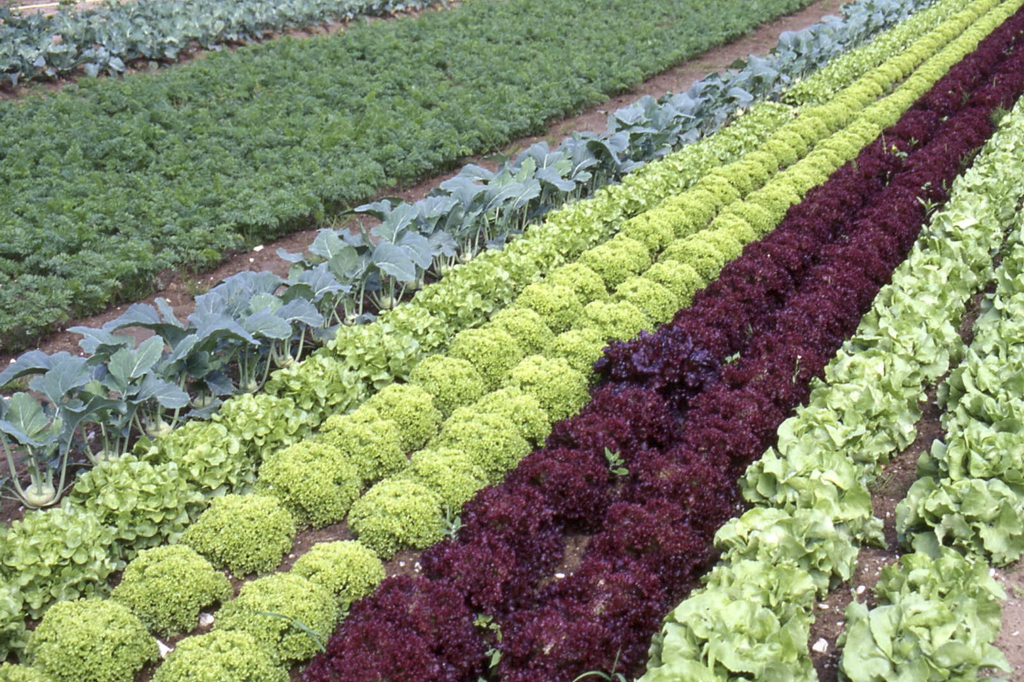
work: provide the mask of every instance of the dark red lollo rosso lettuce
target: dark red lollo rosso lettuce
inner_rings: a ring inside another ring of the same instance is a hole
[[[647,388],[609,383],[591,391],[591,402],[572,418],[556,423],[547,440],[547,446],[553,448],[562,447],[595,453],[603,457],[605,449],[618,454],[628,461],[635,453],[650,449],[664,448],[677,441],[680,433],[679,420],[663,397],[654,390]]]
[[[616,660],[619,671],[639,669],[646,660],[651,633],[657,629],[670,602],[660,589],[658,579],[640,564],[628,560],[616,565],[600,561],[587,562],[571,575],[549,585],[543,592],[539,607],[514,613],[502,625],[502,657],[497,672],[503,682],[550,682],[554,680],[572,680],[586,670],[609,670]]]
[[[779,261],[769,258],[749,258],[723,274],[724,276],[711,283],[695,297],[694,304],[699,305],[703,301],[719,297],[740,298],[741,304],[750,299],[766,300],[771,305],[780,305],[797,288],[792,273],[799,271],[798,266],[787,266],[790,261],[798,263],[803,259],[803,254],[790,248],[785,257]]]
[[[487,487],[463,507],[463,525],[457,540],[448,540],[426,550],[420,558],[425,577],[452,585],[475,610],[494,615],[523,607],[535,596],[535,587],[540,578],[552,569],[563,553],[562,538],[563,528],[541,492],[527,484]]]
[[[493,538],[485,537],[472,544],[463,544],[449,539],[431,547],[423,553],[420,560],[424,577],[449,585],[458,592],[473,611],[493,616],[498,616],[534,604],[535,590],[539,576],[538,572],[521,563],[515,553],[506,543]]]
[[[623,492],[622,501],[643,504],[651,500],[665,500],[688,512],[687,522],[708,543],[720,526],[737,512],[737,493],[735,478],[728,469],[726,459],[717,459],[705,452],[698,454],[694,450],[679,446],[666,451],[649,451],[642,453],[630,465],[630,485]]]
[[[314,659],[303,675],[305,680],[320,682],[344,680],[403,682],[457,682],[474,678],[483,672],[486,647],[478,629],[474,625],[475,618],[458,592],[449,586],[424,579],[403,576],[388,578],[379,585],[372,598],[357,601],[336,634],[329,640],[326,653]]]
[[[594,536],[587,548],[585,563],[604,562],[619,569],[635,563],[642,566],[658,578],[661,589],[674,601],[688,591],[695,579],[704,573],[712,556],[712,548],[706,536],[691,525],[692,512],[681,505],[664,499],[653,498],[641,503],[617,503],[609,509],[605,530]]]
[[[1016,99],[1015,93],[1019,92],[1024,86],[1024,54],[1014,54],[1012,69],[1000,69],[990,84],[976,91],[972,98],[971,103],[977,106],[986,108],[1007,110],[1011,108]]]
[[[317,660],[306,679],[410,680],[412,662],[397,668],[382,656],[415,657],[420,680],[449,680],[457,669],[467,682],[478,679],[486,646],[498,645],[503,655],[496,675],[516,682],[570,680],[590,670],[638,674],[645,662],[648,643],[666,609],[678,601],[711,555],[713,530],[736,511],[735,478],[744,466],[773,443],[778,425],[808,395],[810,378],[817,376],[911,246],[932,201],[942,202],[954,175],[990,131],[993,108],[1010,106],[1024,88],[1022,56],[986,39],[983,55],[958,71],[964,81],[983,84],[976,93],[951,98],[942,92],[922,101],[898,123],[789,213],[782,226],[723,270],[721,281],[698,296],[693,307],[642,340],[610,348],[603,365],[608,382],[593,391],[593,403],[573,418],[556,425],[546,448],[535,453],[502,486],[484,491],[465,506],[466,527],[457,538],[425,552],[422,559],[425,577],[462,601],[450,611],[439,605],[444,632],[416,617],[407,623],[401,614],[427,604],[424,588],[384,589],[364,600],[331,643],[330,665]],[[561,556],[565,532],[594,531],[579,566],[562,580],[550,577]],[[501,626],[502,642],[464,628],[471,613],[494,614]],[[599,472],[605,449],[620,453],[629,473],[625,477]],[[1018,35],[1024,24],[1024,10],[1013,17],[1017,29],[1001,28],[1002,36]],[[955,91],[959,82],[947,77],[942,87]],[[450,640],[451,654],[436,647]]]
[[[771,430],[772,420],[781,411],[766,403],[745,404],[740,410],[727,409],[743,403],[749,392],[742,389],[732,390],[720,385],[712,389],[715,400],[704,401],[700,412],[695,413],[686,435],[685,444],[690,447],[705,451],[716,458],[727,460],[730,464],[730,472],[734,477],[739,473],[736,469],[743,461],[749,458],[749,453],[758,451],[766,443],[770,443],[775,433]],[[769,376],[760,380],[781,383],[781,377]],[[737,415],[742,415],[742,421],[736,421]]]
[[[505,481],[511,487],[529,486],[537,490],[554,513],[556,522],[568,533],[592,533],[599,530],[600,521],[615,498],[615,492],[610,480],[609,463],[601,450],[594,448],[579,450],[564,448],[543,448],[524,458]]]
[[[917,146],[913,141],[919,142],[931,138],[940,121],[941,116],[933,110],[923,109],[911,109],[903,115],[899,121],[890,129],[895,137],[911,147]]]
[[[512,551],[519,564],[532,574],[541,574],[551,569],[562,556],[562,529],[555,518],[555,514],[540,492],[527,485],[512,486],[503,485],[484,489],[463,506],[462,519],[463,525],[459,533],[459,544],[470,545],[482,541],[496,541],[504,544]]]

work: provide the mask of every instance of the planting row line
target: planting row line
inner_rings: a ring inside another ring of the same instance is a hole
[[[1024,186],[1024,168],[1014,151],[1024,136],[1024,113],[1018,104],[969,170],[952,184],[950,206],[935,215],[890,284],[883,288],[853,337],[826,368],[824,381],[816,383],[808,404],[779,428],[777,445],[749,468],[742,482],[744,497],[756,507],[722,531],[717,539],[721,549],[729,550],[739,528],[773,527],[759,535],[759,557],[729,552],[708,578],[706,586],[672,612],[655,641],[645,681],[672,679],[717,680],[748,672],[760,678],[782,671],[801,670],[798,680],[813,676],[806,644],[816,596],[827,586],[852,575],[856,553],[854,542],[881,542],[881,521],[873,518],[868,483],[879,473],[879,466],[915,440],[921,391],[947,372],[963,346],[957,330],[967,300],[992,278],[992,259],[1010,225]],[[844,657],[844,671],[852,679],[932,679],[930,669],[968,671],[973,667],[998,664],[987,647],[956,648],[958,661],[924,655],[923,647],[865,651],[865,621],[858,614],[845,646],[860,653]],[[947,553],[940,559],[904,558],[905,573],[914,567],[927,569],[915,574],[923,582],[941,574],[951,598],[961,577],[969,576],[986,591],[992,589],[988,574]],[[935,624],[956,622],[956,641],[964,641],[979,615],[955,610],[960,601],[950,598],[946,604],[932,604],[912,612],[937,614]],[[897,570],[887,568],[879,595],[892,601],[905,583]],[[992,610],[988,599],[984,620],[990,622]]]
[[[708,557],[710,534],[732,510],[731,463],[743,463],[758,455],[784,415],[808,390],[806,380],[824,366],[825,358],[855,326],[877,290],[908,249],[925,216],[921,183],[936,186],[955,177],[959,162],[990,133],[987,111],[1012,103],[1018,93],[985,85],[987,76],[1020,67],[999,55],[1017,37],[1011,26],[997,32],[971,73],[955,72],[898,125],[794,209],[776,231],[725,268],[715,286],[727,294],[732,286],[755,298],[769,281],[779,287],[779,278],[751,282],[753,272],[775,271],[790,278],[779,290],[788,304],[769,316],[778,322],[753,331],[729,375],[691,398],[681,429],[675,404],[665,397],[679,395],[672,380],[656,387],[615,380],[593,391],[593,401],[578,415],[555,426],[545,448],[528,456],[502,485],[484,491],[463,507],[463,525],[456,538],[429,549],[421,558],[425,577],[387,579],[373,596],[356,603],[325,655],[314,660],[305,678],[473,679],[485,671],[489,644],[502,653],[494,673],[508,680],[570,679],[589,670],[636,670],[664,606],[685,590]],[[567,533],[593,533],[579,565],[567,576],[556,573]],[[723,311],[693,308],[679,314],[667,329],[683,323],[690,311],[714,319],[737,305],[721,297]],[[984,17],[973,31],[984,35],[1020,5]],[[863,218],[854,221],[836,198],[830,198],[830,185],[842,186],[847,210],[862,206]],[[944,94],[960,86],[979,100],[951,102]],[[473,628],[482,613],[501,632]],[[761,300],[767,312],[775,308],[769,294]],[[900,220],[892,220],[888,208],[897,207]],[[610,473],[607,459],[620,460]],[[657,347],[661,333],[647,338]]]
[[[30,352],[0,373],[0,385],[36,374],[61,375],[61,396],[40,386],[46,377],[34,381],[54,409],[48,417],[61,420],[63,432],[45,440],[67,444],[75,428],[96,430],[95,442],[79,441],[66,457],[91,461],[126,453],[142,432],[155,437],[183,419],[208,417],[219,407],[223,396],[258,388],[273,365],[289,365],[303,355],[305,346],[332,337],[352,281],[343,279],[355,257],[364,276],[370,276],[368,263],[378,258],[343,242],[337,232],[325,229],[312,247],[314,254],[328,260],[310,271],[294,272],[289,283],[269,273],[241,273],[197,299],[197,312],[183,325],[165,305],[136,305],[101,329],[73,328],[82,335],[86,358]],[[712,132],[739,104],[725,93],[756,82],[755,97],[772,93],[842,46],[864,39],[870,28],[896,21],[908,9],[870,0],[848,5],[849,20],[819,24],[792,36],[780,54],[724,78],[714,75],[695,85],[691,92],[656,105],[650,102],[621,110],[604,136],[573,136],[555,153],[536,145],[502,168],[486,183],[469,182],[484,170],[470,165],[443,196],[389,209],[382,227],[375,230],[379,253],[391,252],[390,268],[399,265],[395,252],[407,259],[424,242],[439,244],[445,234],[468,235],[497,216],[482,215],[481,201],[507,220],[524,221],[581,191],[581,186],[565,187],[561,196],[547,192],[513,211],[525,192],[521,187],[553,170],[568,182],[564,165],[570,158],[575,179],[594,187],[661,155],[699,131]],[[695,150],[653,168],[630,191],[644,192],[650,202],[686,187],[714,163],[736,155],[725,136],[699,155]],[[431,341],[445,340],[475,319],[461,316],[445,335],[431,319]],[[146,328],[159,336],[136,348],[133,337],[117,333],[131,327]],[[56,500],[51,495],[20,495],[35,506]],[[54,457],[44,446],[29,449],[47,463]],[[104,395],[97,405],[96,391],[82,388],[97,379]],[[773,79],[763,75],[764,68],[775,68]],[[487,310],[468,309],[484,320]],[[76,415],[61,414],[65,406],[73,407]],[[521,175],[532,167],[535,175],[532,180]],[[618,149],[624,133],[628,138],[624,149]],[[434,349],[420,346],[420,355]],[[653,187],[659,175],[666,180]],[[73,404],[77,396],[85,405]],[[386,202],[375,206],[386,211]]]
[[[635,240],[628,240],[624,238],[618,241],[617,248],[611,248],[607,249],[603,252],[596,254],[594,258],[590,259],[589,264],[594,266],[605,273],[606,277],[613,277],[619,280],[620,284],[626,281],[630,272],[630,268],[636,266],[640,261],[633,257],[639,253],[637,247],[642,248],[646,253],[648,249]],[[543,376],[543,372],[536,372],[524,371],[519,382],[519,388],[524,389],[528,387],[532,388],[536,393],[534,399],[543,399],[560,410],[566,410],[566,413],[571,412],[573,408],[571,401],[567,407],[563,399],[566,394],[566,388],[568,388],[570,398],[575,387],[570,384],[566,386],[562,386],[552,382],[545,386],[541,383],[534,385],[535,379],[531,379],[531,374],[538,374]],[[785,181],[791,188],[787,192],[806,191],[814,183],[808,179],[808,171],[812,168],[815,161],[819,162],[823,161],[827,163],[827,160],[819,158],[825,155],[819,155],[819,157],[815,157],[809,162],[797,166],[786,174]],[[547,315],[557,322],[558,310],[547,307],[544,304],[545,299],[550,300],[553,294],[556,298],[576,295],[572,289],[567,289],[567,293],[555,291],[563,285],[553,284],[549,286],[552,291],[545,292],[543,287],[531,294],[537,302],[533,304],[534,308],[541,308],[541,312],[547,312]],[[351,431],[358,431],[359,428],[375,421],[382,429],[386,436],[387,431],[394,431],[394,428],[388,429],[386,421],[382,420],[373,414],[372,411],[364,411],[364,420],[350,418],[346,420],[338,417],[338,424],[342,433],[346,427]],[[367,470],[373,471],[372,466],[379,466],[382,468],[388,464],[387,459],[378,455],[382,452],[373,442],[364,442],[365,449],[363,459],[369,463]],[[265,506],[270,501],[260,502],[255,502],[261,498],[250,498],[254,501],[248,504],[252,505],[263,504],[262,514],[256,515],[260,522],[259,531],[257,535],[259,539],[257,544],[270,545],[274,544],[270,541],[271,534],[267,531],[265,521],[268,517]],[[569,275],[569,281],[582,292],[588,290],[595,291],[591,285],[595,278],[600,280],[600,276],[589,277],[585,271],[577,267],[575,276]],[[193,528],[200,528],[193,533],[193,537],[197,538],[197,542],[201,543],[204,535],[209,537],[211,527],[215,527],[218,522],[214,520],[218,515],[222,517],[226,516],[230,517],[230,513],[226,514],[210,514],[210,522],[202,526],[198,524]],[[902,93],[894,97],[894,100],[890,100],[889,105],[885,107],[880,107],[874,112],[874,116],[885,115],[893,116],[892,106],[894,102],[905,101],[904,107],[911,102],[907,98],[907,91],[906,86],[898,92]],[[677,274],[675,277],[671,276],[672,267],[666,268],[662,267],[662,272],[669,271],[664,277],[668,283],[674,283],[674,286],[690,287],[690,292],[694,286],[694,282],[686,277],[681,277]],[[38,584],[30,589],[35,592],[35,596],[30,600],[30,604],[36,604],[31,608],[41,609],[46,602],[51,598],[46,590],[40,591],[34,591],[39,587]],[[640,234],[646,234],[648,239],[652,239],[656,242],[664,241],[671,233],[667,233],[663,230],[651,229],[651,225],[657,223],[648,223],[645,230]],[[845,138],[841,137],[831,141],[835,144],[843,143],[844,148],[849,147],[855,150],[861,145],[853,141],[865,133],[854,133],[852,138],[848,136]],[[709,263],[706,259],[709,255],[708,250],[695,247],[697,255],[705,258],[703,265],[700,260],[692,262],[702,268],[713,267],[713,260]],[[534,329],[537,329],[536,319],[539,313],[535,310],[533,314],[519,314],[518,317],[526,321],[525,324],[519,324],[520,334],[523,334],[523,330],[530,322],[529,318],[533,317]],[[495,442],[495,436],[507,440],[510,434],[507,429],[503,430],[491,428],[489,434],[484,435],[491,435],[491,445]],[[143,463],[135,463],[124,461],[121,464],[123,469],[133,470],[137,472],[144,468]],[[221,537],[231,537],[239,535],[237,528],[229,525],[229,530],[221,532]],[[507,458],[510,456],[504,452],[506,442],[498,442],[499,449],[491,454]],[[941,67],[936,69],[930,69],[932,81],[945,70],[945,66],[939,65],[932,65]],[[385,529],[381,531],[377,531],[377,536],[385,538],[385,542],[390,542],[388,533],[394,533],[394,531],[389,529]],[[847,93],[855,102],[864,95],[857,95],[857,91],[864,92],[857,88],[851,88],[851,92]],[[921,87],[922,81],[927,82],[929,76],[923,75],[918,78],[912,79],[916,87]],[[444,383],[452,385],[451,376],[442,375],[440,383],[442,388]],[[654,302],[658,302],[657,295],[658,289],[648,285],[647,290],[647,296],[649,297],[651,291],[655,292]],[[338,439],[343,441],[346,447],[351,443],[355,442],[358,443],[360,439],[350,438]],[[161,510],[157,510],[158,516],[162,515],[171,520],[171,515],[166,513],[166,509],[170,509],[171,504],[165,509]],[[603,338],[599,337],[593,341],[598,351],[603,343]],[[614,323],[623,324],[623,317],[620,313],[617,320],[613,317],[609,322]],[[817,111],[818,117],[822,116],[829,111],[836,113],[837,109],[834,107],[828,111],[823,110]],[[36,533],[32,533],[37,537],[45,537],[46,533],[39,531],[44,529],[35,529]],[[598,258],[602,253],[608,256],[618,256],[619,261],[617,264],[614,258]],[[177,515],[167,526],[173,531],[175,527],[174,524],[178,519]],[[693,227],[687,227],[685,222],[682,228],[684,230],[684,234],[692,231]],[[455,358],[439,358],[440,362],[449,361],[459,362]],[[55,513],[51,513],[49,517],[58,521],[60,514]],[[429,502],[430,496],[419,495],[419,501],[421,502],[425,499]],[[783,214],[788,205],[788,201],[776,209],[780,208]],[[32,569],[24,570],[21,573],[27,576],[32,574]],[[564,359],[560,364],[557,360],[550,363],[556,365],[567,365]],[[397,416],[401,416],[393,405],[391,411]],[[139,539],[135,537],[133,538],[123,538],[127,542],[131,542]],[[387,411],[388,405],[386,400],[382,400],[383,406]],[[535,425],[527,424],[523,424],[522,427],[535,428]],[[965,19],[968,24],[973,20],[973,16]],[[637,311],[635,316],[642,319],[643,315]],[[416,420],[411,420],[407,414],[405,418],[407,423]],[[717,259],[722,257],[710,254],[710,258]],[[629,324],[629,316],[627,311],[625,323]],[[32,517],[36,519],[45,517],[42,514]],[[739,174],[733,174],[734,178],[745,177]],[[514,313],[505,317],[513,318],[518,315]],[[485,357],[487,354],[478,354],[473,357]],[[481,450],[480,455],[487,455],[486,450]],[[88,585],[82,584],[78,585],[88,590]],[[933,50],[937,41],[931,40]],[[507,468],[508,462],[498,464]],[[402,405],[402,402],[398,400],[397,405],[399,409]],[[181,504],[172,505],[177,509],[181,508]],[[513,446],[512,453],[514,459],[516,449]],[[27,524],[18,528],[20,530],[27,528]],[[381,405],[373,405],[372,407],[380,409]],[[414,495],[412,499],[414,505],[417,501]],[[467,428],[471,429],[475,427],[471,423]],[[374,533],[373,532],[366,534],[372,538]],[[611,307],[607,305],[606,310],[612,311]],[[243,555],[239,559],[244,560],[248,559]],[[535,365],[539,358],[531,361]],[[423,374],[427,374],[429,379],[429,373],[425,369]],[[676,270],[685,273],[685,270],[681,270],[677,267]],[[841,107],[845,106],[840,102],[837,106]],[[601,308],[601,306],[594,306],[595,310]],[[54,512],[64,512],[64,510],[54,510]],[[630,292],[632,290],[628,289],[623,294]],[[487,431],[487,424],[484,424],[485,431]],[[382,498],[386,500],[387,496],[381,495]],[[136,523],[136,527],[144,525]],[[230,499],[245,499],[243,498],[227,498]],[[911,59],[917,59],[917,57],[911,56]],[[781,183],[776,189],[781,189]],[[723,231],[719,229],[718,233],[721,234]],[[882,113],[889,110],[889,114]],[[677,207],[672,210],[678,212]],[[525,339],[529,337],[527,335],[523,335]],[[566,376],[564,370],[561,375]],[[811,119],[815,119],[815,116],[810,116]],[[429,412],[426,415],[429,421]],[[396,420],[391,420],[392,425]],[[593,305],[593,301],[587,305]],[[396,390],[402,387],[396,386]],[[524,410],[522,414],[528,414]],[[517,435],[520,440],[523,437]],[[498,358],[499,362],[504,359]],[[875,127],[875,132],[879,129]],[[509,327],[514,328],[514,324]],[[531,391],[527,390],[525,392],[529,393]],[[388,454],[385,449],[384,454]],[[222,562],[225,557],[221,557]],[[959,40],[963,43],[964,39]],[[634,263],[631,267],[630,262]],[[469,367],[470,371],[474,368]],[[215,453],[218,454],[227,454],[225,453]],[[786,132],[792,133],[792,130]],[[649,255],[647,262],[649,264]],[[721,178],[717,181],[721,182]],[[748,231],[752,229],[748,227]],[[664,259],[668,261],[672,259]],[[227,506],[226,502],[223,506]],[[69,589],[77,589],[73,587]],[[816,172],[821,172],[820,169]],[[428,530],[433,530],[428,527]],[[664,225],[668,223],[661,223]]]
[[[972,675],[984,667],[1013,672],[1002,654],[992,644],[1001,629],[999,600],[1007,598],[1002,588],[991,576],[989,564],[1002,565],[1018,560],[1024,551],[1024,496],[1020,489],[1020,436],[1012,424],[1020,416],[1021,394],[1017,385],[1024,363],[1020,318],[1024,245],[1019,217],[1014,223],[1003,258],[995,274],[996,291],[985,298],[983,313],[974,324],[975,336],[963,360],[940,387],[940,402],[946,410],[941,418],[947,435],[919,460],[919,477],[897,509],[897,530],[904,545],[914,550],[878,589],[883,605],[870,610],[858,604],[847,610],[848,630],[842,664],[852,680],[879,681],[900,673],[928,680],[951,669]],[[879,631],[888,635],[893,647],[884,646]],[[1009,195],[1020,200],[1020,189]]]
[[[1021,434],[1012,426],[1021,414],[1021,321],[1017,315],[1020,309],[1022,284],[1020,277],[1024,247],[1016,230],[996,274],[997,290],[982,302],[983,313],[974,324],[975,336],[962,361],[940,388],[939,403],[946,410],[941,419],[947,436],[935,442],[930,454],[918,463],[920,477],[897,510],[897,529],[907,546],[934,555],[940,546],[952,546],[964,554],[981,557],[1000,567],[1016,560],[1024,553],[1024,501],[1020,489]]]
[[[404,21],[379,21],[315,40],[279,40],[222,53],[156,74],[82,82],[49,96],[0,103],[0,208],[5,230],[0,253],[0,346],[15,349],[69,316],[100,310],[114,300],[135,300],[151,290],[155,274],[166,269],[210,267],[227,251],[253,245],[366,199],[382,187],[409,182],[437,172],[467,155],[491,152],[515,138],[542,130],[545,121],[582,110],[684,59],[738,36],[767,20],[800,8],[807,0],[742,1],[740,6],[697,10],[694,0],[609,2],[577,18],[572,0],[469,3]]]
[[[1008,438],[998,436],[996,424],[1007,425],[1000,412],[1011,420],[1020,396],[994,384],[1000,376],[1011,383],[1021,370],[1019,322],[1012,321],[1012,308],[1019,307],[1021,284],[1014,281],[1024,262],[1017,219],[996,275],[997,291],[984,299],[983,308],[988,310],[975,323],[976,335],[962,362],[939,387],[940,402],[946,409],[942,419],[947,434],[919,459],[919,477],[897,509],[897,529],[902,543],[914,552],[901,557],[900,566],[890,567],[875,591],[880,605],[870,609],[856,602],[847,609],[847,633],[840,666],[851,680],[873,682],[901,676],[917,679],[941,679],[953,672],[974,678],[983,668],[1013,672],[1002,653],[992,645],[1000,630],[1000,604],[1007,596],[990,571],[989,564],[1004,565],[1018,559],[1024,551],[1021,522],[1024,498],[1015,483],[1021,475],[1011,462],[1020,456]],[[990,449],[992,434],[1010,449]]]

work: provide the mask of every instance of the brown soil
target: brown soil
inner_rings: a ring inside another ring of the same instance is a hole
[[[606,128],[607,114],[625,106],[646,95],[658,96],[687,90],[693,83],[713,71],[723,71],[732,63],[751,54],[764,55],[776,45],[781,32],[798,30],[821,20],[824,16],[836,14],[846,0],[820,0],[804,10],[761,27],[744,37],[724,46],[712,50],[654,77],[633,90],[575,116],[550,123],[547,134],[517,139],[500,152],[509,157],[541,140],[556,144],[574,131],[603,132]],[[270,271],[286,277],[289,264],[276,255],[279,247],[291,252],[302,252],[316,236],[316,228],[289,235],[245,253],[233,254],[214,270],[198,275],[181,272],[165,272],[158,277],[160,290],[143,300],[151,304],[158,297],[166,298],[180,318],[187,318],[194,308],[193,298],[225,278],[242,271]],[[396,196],[409,201],[419,200],[458,171],[453,171],[423,181],[410,187],[389,187],[380,191],[379,196]],[[79,336],[62,330],[41,340],[37,347],[47,353],[66,351],[77,354]],[[67,321],[63,327],[83,326],[98,327],[122,314],[128,304],[121,304],[97,315]],[[461,160],[458,166],[468,163],[487,165],[487,161],[480,156]],[[0,354],[0,368],[10,362],[14,356]],[[371,225],[371,220],[363,218],[364,224]]]
[[[1024,568],[1019,561],[1011,565],[995,571],[996,578],[1003,584],[1007,594],[1007,599],[1003,601],[1002,629],[994,645],[1003,652],[1010,664],[1015,670],[1008,679],[1012,681],[1021,682],[1024,678],[1024,607]]]

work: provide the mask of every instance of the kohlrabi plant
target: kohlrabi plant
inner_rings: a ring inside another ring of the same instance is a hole
[[[10,478],[5,481],[16,499],[32,509],[47,506],[56,501],[64,487],[69,447],[61,445],[67,442],[64,424],[52,408],[47,410],[29,394],[21,392],[13,395],[10,399],[0,397],[0,437]],[[18,477],[18,462],[23,462],[29,478],[29,484],[23,486]]]
[[[84,358],[75,357],[65,352],[51,356],[35,351],[25,355],[0,375],[0,386],[16,379],[31,376],[27,386],[44,397],[39,401],[29,393],[19,392],[8,398],[0,398],[0,441],[10,476],[9,486],[16,498],[30,508],[39,508],[53,504],[64,490],[71,451],[77,438],[81,439],[80,425],[96,407],[79,397],[80,390],[91,379],[91,369]],[[23,464],[28,476],[28,485],[24,487],[18,478],[19,464]]]
[[[218,355],[220,363],[233,365],[238,379],[238,389],[248,394],[259,389],[265,382],[273,365],[284,366],[294,361],[302,351],[307,332],[296,333],[297,322],[311,328],[318,328],[324,319],[311,302],[301,297],[285,299],[277,296],[277,292],[286,285],[286,281],[269,272],[254,273],[246,271],[229,278],[209,292],[196,298],[196,310],[189,322],[200,332],[216,329],[217,335],[203,335],[209,351]]]
[[[189,405],[190,399],[182,387],[162,378],[163,367],[166,363],[163,339],[155,335],[144,341],[136,348],[122,347],[112,354],[107,362],[96,367],[95,378],[84,386],[82,394],[94,407],[88,420],[99,431],[101,449],[95,453],[86,447],[86,455],[93,461],[116,457],[129,451],[134,435],[144,433],[150,437],[156,437],[170,431],[171,427],[164,418],[165,411],[174,410],[172,422],[177,420],[181,410]]]

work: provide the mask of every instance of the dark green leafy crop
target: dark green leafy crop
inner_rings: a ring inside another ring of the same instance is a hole
[[[544,121],[585,108],[689,56],[735,36],[765,20],[806,4],[801,0],[737,0],[727,5],[707,5],[688,0],[612,0],[588,4],[585,13],[574,0],[477,2],[416,19],[355,26],[343,34],[307,40],[285,39],[210,57],[175,70],[120,80],[83,81],[59,94],[0,105],[0,223],[0,348],[15,349],[69,316],[97,310],[113,300],[138,296],[152,287],[155,273],[166,268],[208,268],[227,251],[259,242],[370,196],[380,186],[413,181],[471,154],[493,150],[517,136],[541,130]]]

